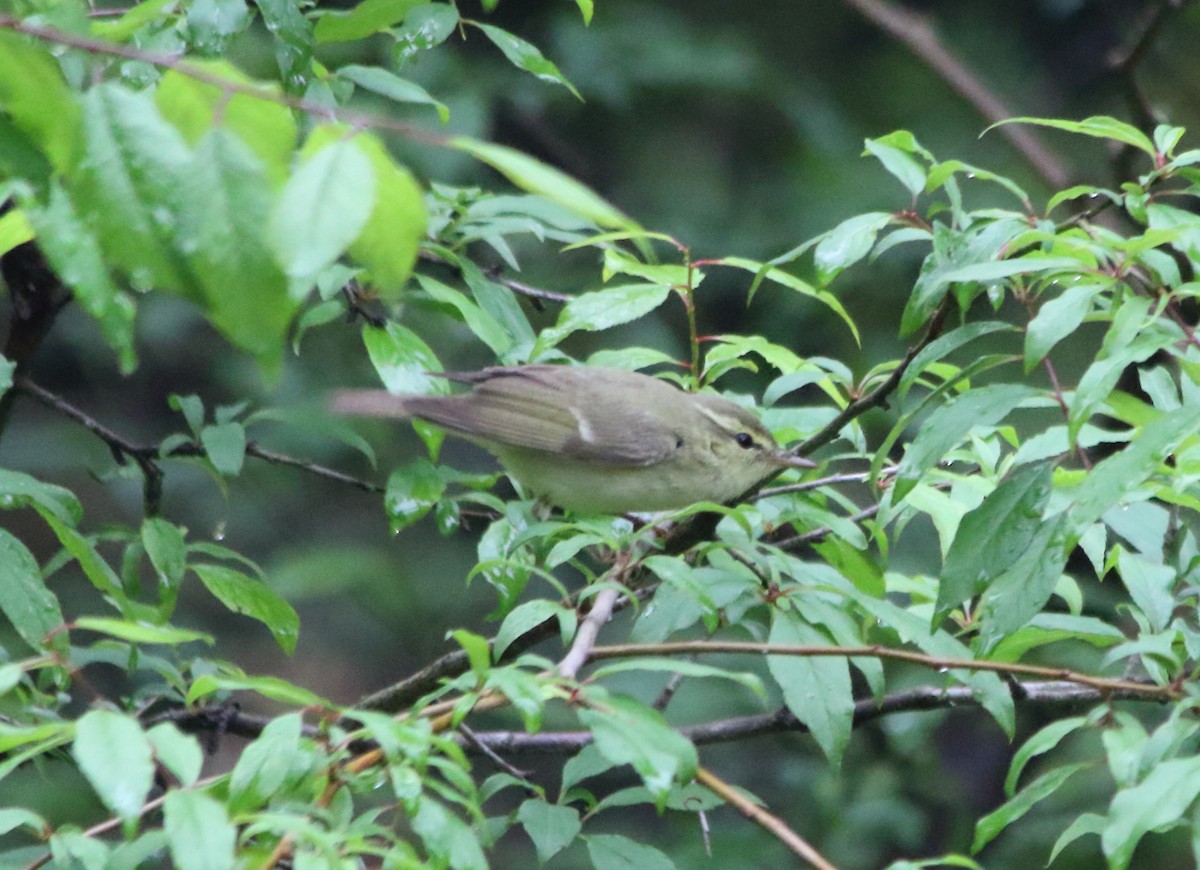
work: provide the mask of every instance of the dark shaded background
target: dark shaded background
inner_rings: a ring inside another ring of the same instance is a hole
[[[872,160],[860,158],[863,140],[905,127],[940,158],[954,157],[1014,177],[1041,203],[1054,187],[999,131],[979,135],[991,122],[909,46],[861,14],[866,2],[766,0],[755,2],[599,0],[592,25],[585,29],[573,4],[504,2],[490,20],[537,44],[578,88],[585,101],[516,70],[476,31],[400,70],[451,107],[450,130],[513,145],[573,173],[650,229],[671,233],[699,256],[770,258],[856,213],[910,208],[910,197]],[[226,493],[194,463],[168,462],[163,514],[256,559],[301,613],[303,631],[294,657],[284,656],[259,624],[232,615],[197,588],[185,588],[178,623],[217,632],[220,655],[259,673],[279,674],[343,704],[396,680],[450,648],[443,631],[462,625],[484,633],[496,597],[482,581],[463,587],[474,560],[474,530],[444,539],[429,520],[392,538],[378,497],[291,469],[250,461]],[[704,763],[758,794],[839,867],[878,867],[885,859],[968,849],[975,818],[999,803],[1010,747],[992,721],[973,711],[893,716],[857,731],[842,771],[831,771],[809,739],[794,735],[704,749]],[[1200,14],[1192,4],[1050,0],[985,3],[910,3],[951,54],[1009,114],[1075,118],[1104,113],[1143,123],[1147,115],[1195,128],[1200,99],[1196,51]],[[95,325],[71,307],[60,317],[31,370],[32,378],[133,440],[155,441],[185,426],[167,407],[167,395],[197,393],[210,406],[241,401],[308,414],[331,387],[375,383],[354,325],[336,324],[309,333],[278,384],[264,387],[251,360],[233,353],[185,303],[159,295],[141,300],[138,372],[123,380]],[[895,252],[882,263],[853,269],[833,285],[866,337],[861,349],[826,310],[773,289],[745,307],[746,276],[716,269],[699,290],[701,332],[759,332],[802,353],[832,356],[859,371],[904,352],[895,328],[917,266],[916,256]],[[87,506],[86,528],[141,521],[138,475],[117,469],[103,444],[62,418],[22,398],[0,448],[0,463],[74,489]],[[376,469],[314,426],[262,425],[253,431],[260,444],[382,482],[391,466],[420,454],[419,441],[393,425],[355,424],[380,454]],[[1035,866],[1068,820],[1091,806],[1096,775],[1084,775],[988,848],[987,866]],[[531,238],[518,247],[523,281],[572,294],[600,285],[596,256],[588,251],[564,256]],[[1123,155],[1077,137],[1043,131],[1036,135],[1071,180],[1116,186],[1130,170]],[[728,810],[713,814],[715,866],[781,866],[791,861],[784,848]],[[668,304],[660,317],[597,336],[577,335],[564,348],[580,358],[601,347],[644,345],[685,353],[682,311]],[[423,180],[498,186],[495,176],[463,155],[393,138],[390,143]],[[704,862],[703,843],[691,817],[644,818],[647,835],[686,868]],[[758,712],[758,702],[724,687],[686,682],[671,708],[675,722],[699,721],[716,698]],[[451,369],[486,364],[486,348],[417,327]],[[253,74],[275,75],[268,41],[257,31],[238,42],[233,58]],[[35,770],[0,784],[41,800],[62,799],[61,781]],[[54,544],[39,522],[18,512],[0,518],[47,558]],[[1148,866],[1180,858],[1170,836],[1150,838],[1137,853]],[[1094,837],[1070,847],[1057,867],[1094,867],[1100,856]],[[514,833],[496,866],[533,866],[532,848]],[[86,582],[65,568],[55,584],[72,614],[72,588],[87,593]],[[936,555],[927,527],[913,524],[906,551]],[[429,113],[367,100],[364,107],[429,123]],[[366,62],[355,45],[328,48],[324,63]],[[455,446],[447,458],[473,468],[489,468],[487,458]],[[556,860],[555,867],[588,866],[579,847]],[[1152,27],[1132,70],[1119,64]],[[90,677],[99,688],[120,677],[99,667]],[[656,685],[631,682],[630,690],[652,698]],[[366,43],[382,62],[389,46]],[[51,819],[83,810],[58,805]],[[552,772],[559,759],[528,764]],[[1040,724],[1022,720],[1019,737]],[[730,382],[755,390],[749,376]]]

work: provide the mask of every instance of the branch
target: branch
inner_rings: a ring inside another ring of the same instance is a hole
[[[91,54],[135,60],[177,72],[187,77],[215,87],[227,94],[240,94],[287,107],[320,118],[332,118],[355,128],[368,128],[396,133],[412,140],[436,146],[450,146],[451,138],[426,131],[417,126],[374,114],[337,108],[307,99],[289,97],[267,86],[230,80],[173,55],[154,53],[136,48],[33,23],[10,16],[0,16],[0,28],[16,31],[40,40],[80,50]]]
[[[728,653],[782,655],[810,657],[867,657],[908,662],[939,671],[961,670],[986,671],[1009,675],[1021,675],[1080,684],[1104,692],[1125,692],[1154,700],[1176,700],[1183,696],[1181,689],[1173,685],[1162,686],[1151,683],[1095,676],[1063,668],[974,659],[963,660],[927,655],[923,653],[877,645],[842,646],[802,645],[713,640],[671,642],[652,644],[627,644],[593,648],[591,661],[642,656],[693,655],[703,653]]]
[[[919,353],[940,335],[951,300],[949,293],[942,301],[930,320],[926,333],[918,343],[910,348],[886,380],[868,394],[853,401],[827,425],[791,450],[795,455],[806,456],[835,439],[843,427],[872,408],[883,406],[899,384],[908,367]]]
[[[706,768],[700,766],[697,770],[696,781],[707,787],[749,819],[762,827],[776,837],[797,855],[819,870],[837,870],[837,868],[823,857],[805,840],[778,817],[769,812],[762,806],[718,777]]]
[[[972,689],[966,686],[921,686],[887,695],[878,703],[873,697],[855,701],[853,722],[856,727],[894,713],[960,709],[965,706],[981,706]],[[750,738],[781,733],[805,733],[810,730],[785,707],[769,713],[725,719],[677,728],[679,734],[698,746],[738,741]],[[1076,710],[1093,704],[1122,700],[1148,700],[1143,693],[1101,690],[1064,681],[1047,680],[1011,683],[1017,703],[1027,708]],[[589,731],[528,733],[507,731],[476,731],[475,738],[494,752],[507,755],[543,754],[548,755],[571,755],[594,741]]]
[[[600,629],[611,619],[616,605],[621,595],[621,589],[609,587],[598,592],[588,613],[579,625],[570,650],[557,666],[557,672],[562,676],[569,679],[575,679],[580,668],[589,660]]]
[[[14,382],[13,389],[32,398],[54,411],[81,425],[107,445],[115,460],[122,465],[127,458],[137,463],[145,479],[144,487],[147,513],[155,514],[159,503],[164,472],[157,462],[163,458],[201,457],[206,455],[202,446],[194,443],[182,444],[174,448],[165,456],[161,455],[159,444],[141,445],[134,443],[56,394],[44,389],[26,377],[18,377]],[[299,469],[316,476],[342,483],[370,492],[383,492],[385,488],[319,464],[262,448],[250,442],[246,447],[246,455],[269,462]]]
[[[879,0],[845,0],[845,2],[881,29],[908,47],[911,52],[923,61],[955,91],[969,103],[992,125],[1017,115],[979,79],[963,62],[942,45],[933,29],[924,18],[902,7]],[[1051,188],[1059,189],[1069,184],[1070,172],[1058,157],[1042,144],[1038,136],[1025,127],[1007,125],[998,129],[1038,172]]]

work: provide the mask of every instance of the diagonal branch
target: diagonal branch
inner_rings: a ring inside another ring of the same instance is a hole
[[[934,30],[924,18],[900,6],[880,0],[844,0],[848,5],[905,46],[932,69],[955,91],[969,103],[991,124],[1013,117],[1015,113],[979,79],[969,67],[942,44]],[[1038,172],[1051,188],[1060,189],[1069,183],[1070,173],[1060,158],[1043,145],[1038,136],[1027,128],[1009,125],[998,129]]]

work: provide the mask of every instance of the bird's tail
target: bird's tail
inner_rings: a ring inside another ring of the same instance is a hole
[[[391,394],[384,390],[374,389],[349,389],[336,391],[331,398],[329,405],[331,411],[338,415],[376,417],[402,419],[411,416],[404,397]]]

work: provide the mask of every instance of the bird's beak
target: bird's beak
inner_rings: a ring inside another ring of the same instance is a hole
[[[795,455],[786,451],[779,451],[774,456],[774,461],[783,468],[813,468],[817,467],[816,463],[803,457]]]

